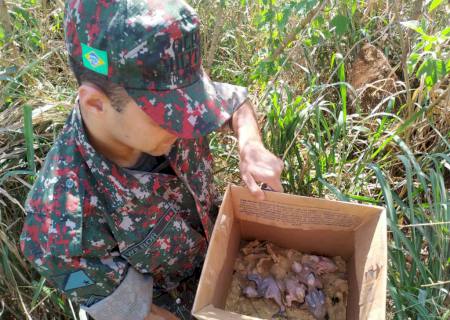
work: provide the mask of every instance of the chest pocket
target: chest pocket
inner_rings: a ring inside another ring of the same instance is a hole
[[[150,272],[161,286],[169,286],[176,283],[192,274],[195,268],[200,267],[204,259],[206,252],[207,243],[205,238],[183,219],[183,214],[174,210],[172,206],[168,206],[157,215],[157,222],[149,231],[145,238],[122,251],[121,255],[131,263],[135,268],[144,273]]]

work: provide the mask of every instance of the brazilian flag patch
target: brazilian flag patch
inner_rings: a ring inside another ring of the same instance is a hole
[[[106,51],[99,50],[82,43],[82,53],[83,65],[87,68],[93,71],[103,75],[108,75],[108,56]]]

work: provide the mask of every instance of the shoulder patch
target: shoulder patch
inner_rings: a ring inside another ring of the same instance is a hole
[[[74,290],[75,289],[85,287],[94,284],[94,283],[91,279],[83,270],[79,270],[77,271],[69,274],[67,277],[66,283],[64,287],[64,291]]]

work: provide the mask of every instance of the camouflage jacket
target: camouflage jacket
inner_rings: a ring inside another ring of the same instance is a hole
[[[165,288],[175,286],[179,281],[192,273],[194,268],[203,262],[213,223],[210,213],[213,199],[212,168],[212,159],[206,138],[190,139],[178,139],[167,158],[177,176],[144,172],[131,172],[114,164],[95,151],[87,139],[78,106],[70,115],[59,137],[50,151],[26,202],[27,217],[20,239],[22,251],[27,258],[49,282],[83,305],[89,306],[110,295],[123,279],[130,265],[141,273],[151,274],[155,282]]]

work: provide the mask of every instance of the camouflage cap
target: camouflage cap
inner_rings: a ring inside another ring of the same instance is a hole
[[[183,1],[175,0],[67,0],[65,12],[65,36],[68,53],[79,65],[103,76],[111,81],[124,87],[128,93],[145,112],[159,125],[180,137],[187,138],[194,138],[205,135],[218,128],[229,119],[234,110],[243,103],[247,96],[246,88],[211,81],[202,69],[199,29],[200,25],[199,18],[193,9]]]

